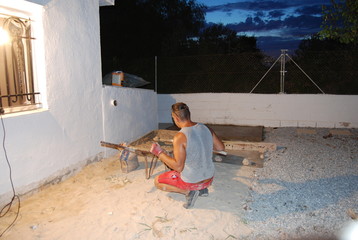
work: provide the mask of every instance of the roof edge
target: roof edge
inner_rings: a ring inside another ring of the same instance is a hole
[[[115,0],[99,0],[99,6],[113,6],[115,3],[114,4]]]

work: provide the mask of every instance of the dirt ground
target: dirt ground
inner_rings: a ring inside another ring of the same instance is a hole
[[[239,165],[216,163],[216,178],[213,184],[209,189],[209,197],[199,197],[193,209],[183,209],[185,197],[179,194],[165,192],[155,189],[153,182],[154,177],[166,169],[160,162],[149,180],[145,178],[144,162],[140,161],[140,167],[127,174],[121,171],[118,158],[112,157],[89,165],[76,175],[58,184],[49,186],[32,196],[21,199],[21,205],[19,217],[14,226],[3,235],[4,239],[106,239],[234,239],[240,236],[244,237],[252,231],[248,226],[243,216],[245,206],[249,200],[248,195],[253,168]],[[1,219],[0,229],[4,229],[12,220],[15,216],[16,205],[6,217]]]

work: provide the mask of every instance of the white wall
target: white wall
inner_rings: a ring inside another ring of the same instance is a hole
[[[103,109],[104,135],[103,140],[107,142],[116,143],[125,142],[129,143],[144,135],[146,133],[158,128],[157,105],[157,95],[154,91],[150,90],[130,88],[125,88],[114,86],[103,86]],[[105,148],[106,156],[116,153],[118,151]],[[117,103],[117,107],[112,104],[115,99]]]
[[[266,127],[311,127],[334,128],[358,128],[358,96],[340,95],[323,95],[319,94],[315,95],[277,94],[241,94],[219,93],[205,93],[201,94],[164,94],[158,95],[158,118],[160,123],[171,123],[170,107],[174,102],[186,102],[191,110],[193,120],[206,123],[219,124],[250,125],[262,125]]]
[[[101,140],[106,140],[115,142],[129,141],[150,131],[157,128],[157,110],[155,92],[148,90],[102,87],[100,47],[99,6],[99,0],[46,0],[46,5],[42,8],[44,42],[43,46],[45,63],[42,67],[46,91],[42,92],[46,109],[18,114],[11,114],[3,116],[6,132],[6,140],[5,144],[12,171],[12,176],[17,194],[23,194],[51,181],[59,181],[64,177],[69,176],[89,162],[102,158],[105,149],[99,145]],[[9,170],[3,150],[0,150],[0,203],[9,201],[12,195],[9,177]],[[115,98],[120,102],[117,108],[109,107],[107,99]],[[23,3],[25,7],[30,3],[18,0],[12,2]],[[4,133],[0,129],[1,140]],[[0,0],[0,7],[5,1]]]
[[[20,193],[33,189],[44,182],[69,173],[88,160],[92,160],[100,153],[101,149],[98,143],[103,136],[102,129],[102,107],[100,102],[102,93],[100,51],[99,18],[99,9],[98,0],[79,1],[65,0],[54,0],[43,7],[43,32],[44,36],[45,72],[48,108],[38,112],[32,112],[25,114],[5,115],[4,120],[6,132],[6,145],[9,159],[12,169],[12,175],[15,187]],[[8,169],[3,155],[0,155],[0,194],[10,191]]]

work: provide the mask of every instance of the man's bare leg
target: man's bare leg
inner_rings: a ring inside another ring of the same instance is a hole
[[[186,195],[189,193],[189,190],[186,190],[178,188],[174,186],[162,183],[159,183],[158,181],[158,177],[160,176],[156,176],[154,182],[156,187],[161,190],[169,192],[173,192],[180,193]]]
[[[155,183],[155,185],[158,189],[169,192],[174,192],[184,194],[186,198],[187,202],[183,205],[185,209],[186,208],[191,208],[193,207],[196,200],[199,195],[199,191],[198,190],[194,191],[184,190],[171,185],[166,184],[158,182],[158,177],[160,176],[157,176],[154,181]]]

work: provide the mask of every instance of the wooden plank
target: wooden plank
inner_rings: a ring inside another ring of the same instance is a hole
[[[222,156],[214,155],[213,160],[214,162],[232,164],[237,165],[241,165],[253,167],[262,168],[264,163],[264,155],[261,153],[257,151],[239,150],[229,150],[226,152],[228,152],[227,156]]]
[[[223,125],[209,124],[205,124],[209,127],[212,128],[219,137],[224,141],[244,141],[259,142],[263,141],[263,126],[251,126],[229,125]]]
[[[277,149],[277,145],[273,143],[257,142],[253,142],[235,141],[223,141],[225,146],[225,149],[230,150],[245,150],[258,151],[262,153],[266,151],[274,151]]]
[[[242,165],[256,167],[263,167],[264,153],[267,151],[275,151],[277,147],[275,143],[255,142],[240,141],[230,140],[224,140],[225,150],[228,154],[227,156],[220,156],[217,154],[212,155],[215,162],[220,162],[229,164]],[[149,151],[151,145],[153,141],[159,142],[160,146],[168,152],[172,152],[172,142],[174,135],[178,132],[175,130],[162,129],[160,130],[155,130],[147,134],[133,142],[129,144],[129,147],[139,150]],[[229,131],[229,129],[225,129],[225,131]],[[222,161],[217,161],[219,159]]]
[[[222,140],[229,141],[248,141],[259,142],[263,141],[263,131],[264,127],[262,126],[249,126],[231,125],[209,124],[205,124],[208,126],[213,129],[216,133]],[[162,124],[160,125],[164,127],[168,130],[178,131],[180,129],[173,125],[167,125]]]

